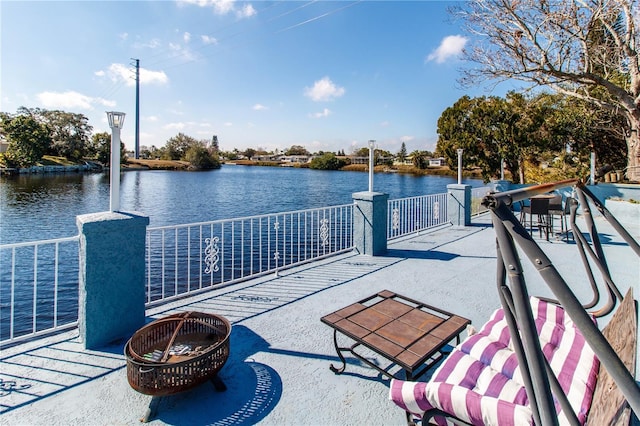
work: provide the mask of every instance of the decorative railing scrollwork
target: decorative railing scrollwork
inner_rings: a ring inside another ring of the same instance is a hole
[[[213,272],[219,272],[219,265],[218,267],[219,260],[219,249],[218,245],[219,239],[217,236],[212,238],[206,238],[205,241],[206,245],[205,250],[205,257],[204,261],[206,266],[205,273],[210,274]]]
[[[320,234],[321,246],[324,247],[328,245],[329,243],[329,225],[328,227],[329,220],[325,218],[321,220],[320,221]]]

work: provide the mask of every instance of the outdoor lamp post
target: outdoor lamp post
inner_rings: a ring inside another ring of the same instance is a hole
[[[119,203],[120,197],[119,193],[120,189],[120,130],[122,129],[125,117],[125,113],[112,111],[107,111],[109,125],[112,131],[111,144],[110,171],[110,212],[118,211],[120,207]]]
[[[368,190],[369,192],[373,192],[373,184],[374,162],[374,156],[375,140],[370,140],[368,141],[369,149],[369,179]]]
[[[462,182],[462,159],[463,149],[457,149],[458,159],[458,184],[459,186]]]

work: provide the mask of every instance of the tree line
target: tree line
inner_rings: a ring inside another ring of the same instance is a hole
[[[111,135],[107,132],[92,133],[93,128],[89,123],[87,117],[82,114],[56,110],[20,107],[15,114],[0,112],[0,136],[8,141],[8,149],[3,155],[5,166],[19,168],[35,165],[46,155],[61,157],[74,161],[95,161],[104,165],[110,164]],[[194,168],[208,169],[220,167],[218,156],[217,136],[213,137],[211,143],[205,140],[198,140],[181,133],[169,139],[164,147],[156,153],[164,159],[188,161]],[[121,142],[120,151],[121,163],[127,163],[125,144]],[[147,149],[146,155],[150,158],[150,153]]]
[[[588,102],[576,98],[558,94],[540,93],[533,96],[527,96],[521,93],[511,92],[504,98],[495,96],[471,98],[465,95],[442,113],[437,126],[439,136],[436,151],[447,160],[450,167],[455,167],[457,163],[457,149],[463,148],[463,164],[467,167],[479,167],[485,180],[500,176],[501,161],[514,182],[541,181],[588,176],[591,152],[595,152],[600,165],[608,168],[624,169],[627,159],[627,149],[623,129],[623,118],[610,110],[595,108]],[[541,180],[534,178],[542,166],[548,166],[558,174]]]

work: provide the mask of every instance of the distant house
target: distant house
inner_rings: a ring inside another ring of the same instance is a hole
[[[252,161],[256,161],[260,162],[260,161],[264,162],[268,162],[279,161],[279,156],[275,155],[267,154],[260,154],[258,155],[254,155],[251,159]]]
[[[437,167],[446,166],[446,162],[445,158],[441,157],[437,158],[431,158],[430,157],[428,166]]]
[[[369,157],[367,156],[359,156],[351,155],[353,156],[348,156],[351,162],[351,164],[369,164]]]
[[[284,163],[295,163],[302,164],[307,163],[311,160],[311,156],[305,155],[291,155],[289,156],[284,156],[280,157],[280,160]]]
[[[394,159],[393,164],[396,165],[413,165],[413,155],[406,155],[404,161],[402,161],[397,157]]]

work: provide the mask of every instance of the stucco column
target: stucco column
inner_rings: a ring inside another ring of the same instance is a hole
[[[373,192],[359,192],[352,195],[355,203],[354,212],[354,245],[357,251],[361,254],[376,256],[385,254],[387,249],[387,236],[386,232],[388,203],[388,194]]]
[[[447,185],[448,195],[448,220],[455,226],[469,226],[471,223],[471,186],[463,184],[452,184]]]
[[[128,337],[145,324],[145,262],[146,228],[149,223],[149,218],[135,213],[111,212],[103,212],[77,216],[76,222],[80,232],[79,311],[79,326],[80,336],[86,348],[98,348],[120,338]]]

